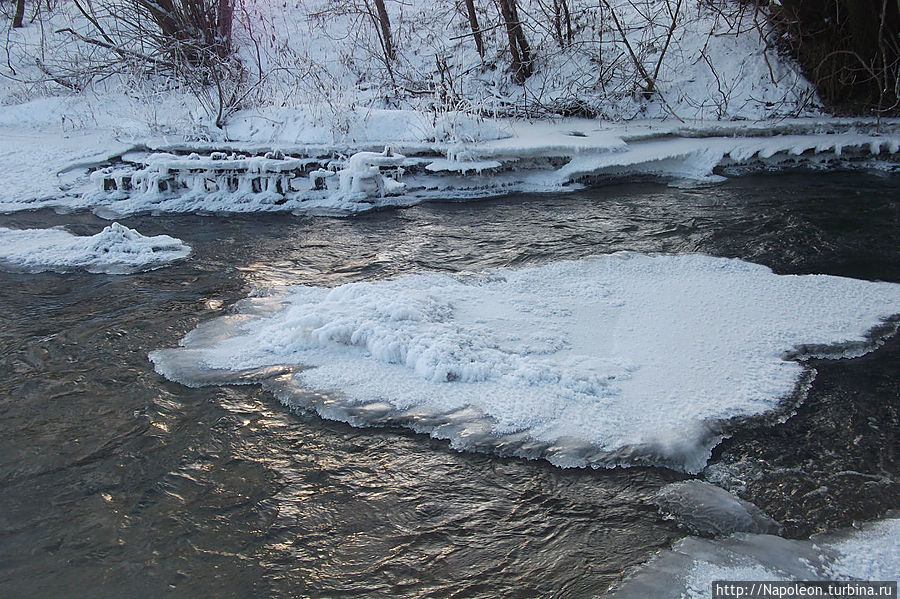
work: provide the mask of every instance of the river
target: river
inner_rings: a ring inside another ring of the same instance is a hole
[[[711,254],[762,263],[783,274],[821,273],[900,283],[900,186],[895,176],[819,173],[745,177],[714,186],[680,189],[653,183],[608,186],[561,195],[514,196],[468,203],[437,202],[340,219],[274,215],[144,215],[119,220],[146,235],[171,234],[193,247],[191,258],[159,270],[130,275],[0,273],[0,588],[4,596],[367,597],[599,597],[629,568],[685,534],[659,516],[651,498],[661,486],[687,476],[660,467],[601,470],[559,469],[545,462],[455,452],[444,442],[397,428],[360,429],[289,410],[257,385],[186,388],[155,373],[147,352],[174,345],[198,323],[223,314],[255,289],[300,284],[331,286],[424,271],[456,272],[525,265],[620,251]],[[900,427],[900,344],[896,339],[861,359],[813,362],[818,374],[807,400],[792,419],[773,428],[750,422],[717,449],[712,462],[740,475],[742,494],[783,523],[793,538],[879,516],[898,505],[896,438]],[[91,214],[39,211],[0,215],[0,226],[20,229],[63,225],[76,234],[94,234],[106,223]]]

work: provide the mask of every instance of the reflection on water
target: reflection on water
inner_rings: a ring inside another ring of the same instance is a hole
[[[455,453],[442,443],[399,430],[357,429],[289,411],[255,386],[188,389],[154,374],[146,352],[173,345],[200,321],[219,315],[255,288],[292,284],[335,285],[423,270],[470,271],[627,250],[675,253],[699,251],[760,261],[782,272],[815,272],[900,281],[896,179],[819,176],[756,178],[695,190],[677,190],[654,185],[621,186],[575,194],[427,205],[345,219],[318,219],[271,215],[227,217],[136,217],[122,222],[146,235],[171,234],[193,246],[192,259],[163,270],[128,276],[0,273],[0,588],[4,596],[211,596],[377,596],[406,597],[587,596],[601,594],[627,566],[641,562],[681,533],[659,518],[648,500],[658,487],[681,476],[664,470],[562,471],[543,463]],[[67,225],[80,234],[95,233],[105,224],[90,215],[39,212],[0,216],[0,227]],[[867,392],[876,398],[897,383],[897,366],[876,356],[853,375],[861,380],[875,371],[882,382]],[[865,474],[871,463],[892,478],[897,468],[872,446],[853,456],[852,468]],[[773,451],[811,463],[819,450],[784,437]],[[865,421],[896,437],[896,414],[865,410]],[[805,422],[807,427],[834,427],[837,407]],[[805,510],[827,521],[827,501],[810,498]],[[763,485],[758,492],[775,512],[785,501]],[[832,405],[855,405],[854,381]],[[838,493],[839,509],[852,519],[853,502]],[[754,446],[748,441],[732,451],[745,456]],[[871,504],[883,511],[890,495]],[[750,464],[758,472],[768,466],[761,460]]]

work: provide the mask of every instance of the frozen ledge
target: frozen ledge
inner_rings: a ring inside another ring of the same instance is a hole
[[[514,193],[561,192],[607,181],[654,179],[689,185],[721,181],[726,176],[797,169],[820,170],[866,169],[893,172],[897,168],[900,145],[900,121],[819,119],[776,122],[686,123],[634,122],[616,125],[581,120],[531,123],[511,122],[502,124],[507,137],[465,142],[366,141],[349,145],[293,145],[276,149],[246,142],[152,144],[117,156],[92,170],[89,186],[72,193],[4,206],[0,201],[0,211],[50,206],[71,209],[90,209],[107,218],[142,212],[215,212],[222,213],[277,212],[351,214],[388,206],[408,206],[432,199],[470,199]]]

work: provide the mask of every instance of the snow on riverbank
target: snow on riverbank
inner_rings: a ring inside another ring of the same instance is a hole
[[[442,154],[401,143],[398,148],[409,155],[396,155],[387,144],[382,153],[360,149],[345,159],[315,158],[291,155],[265,160],[235,153],[215,163],[199,157],[160,152],[134,158],[136,164],[111,167],[94,174],[99,188],[76,201],[111,217],[139,212],[189,212],[193,211],[232,212],[290,211],[300,213],[350,214],[386,206],[406,206],[433,199],[466,199],[511,193],[566,192],[595,181],[649,178],[691,185],[724,180],[717,172],[735,173],[797,169],[844,169],[851,168],[895,170],[900,134],[846,133],[776,135],[765,137],[658,137],[630,139],[595,126],[584,131],[543,124],[519,129],[519,135],[499,140],[454,145]],[[363,187],[347,183],[362,177],[369,182]]]
[[[97,131],[30,130],[0,127],[0,169],[4,174],[3,184],[0,188],[0,212],[9,212],[32,209],[48,206],[66,207],[85,192],[88,182],[88,171],[129,149],[131,145],[118,142],[110,134]]]
[[[900,285],[824,276],[777,276],[764,266],[699,255],[665,256],[618,254],[599,258],[469,276],[411,275],[388,281],[344,285],[338,288],[294,287],[270,297],[249,299],[238,305],[238,314],[201,325],[183,340],[183,347],[150,353],[158,372],[189,385],[241,382],[261,373],[290,372],[270,382],[284,402],[358,425],[397,423],[445,439],[459,448],[545,458],[561,466],[663,464],[691,472],[700,470],[722,434],[722,421],[771,411],[793,392],[803,376],[804,367],[784,356],[802,344],[826,355],[830,344],[841,344],[858,354],[869,330],[900,311]]]
[[[563,191],[600,178],[656,177],[710,182],[732,166],[838,168],[870,158],[879,167],[893,164],[898,124],[822,120],[813,90],[790,59],[779,51],[764,8],[740,3],[677,2],[641,1],[570,2],[572,29],[564,36],[546,25],[554,19],[546,2],[519,2],[534,58],[533,75],[520,85],[509,72],[508,37],[493,9],[478,7],[486,51],[480,55],[472,41],[469,16],[457,6],[424,2],[388,3],[396,57],[386,69],[379,34],[357,7],[318,1],[281,5],[250,1],[237,13],[232,42],[245,67],[249,88],[237,94],[242,108],[215,104],[215,95],[134,69],[114,70],[122,55],[105,52],[106,43],[89,43],[101,26],[109,34],[123,15],[98,8],[99,22],[64,3],[37,14],[31,23],[7,31],[7,76],[0,79],[0,137],[0,168],[6,183],[0,191],[0,212],[40,208],[93,209],[107,217],[150,211],[357,213],[377,206],[408,205],[432,198],[472,198],[516,192]],[[209,176],[175,160],[197,154],[232,153],[255,160],[273,150],[307,163],[282,181],[215,171]],[[313,172],[352,172],[353,156],[389,147],[408,158],[392,172],[372,172],[363,192],[341,188],[342,176],[315,179]],[[762,144],[747,139],[773,135],[817,135],[806,140],[774,139]],[[558,114],[598,114],[600,120],[548,120]],[[110,177],[94,177],[92,188],[88,171],[111,167]],[[227,115],[220,130],[209,123],[220,108]],[[546,121],[515,120],[515,116],[548,117]],[[822,138],[824,133],[845,135],[848,139]]]
[[[51,207],[64,210],[91,209],[108,219],[141,212],[276,212],[351,214],[385,206],[406,206],[433,199],[469,199],[516,192],[562,192],[598,182],[649,177],[682,185],[715,182],[724,175],[793,169],[857,169],[896,170],[900,145],[900,120],[885,120],[880,123],[858,119],[818,119],[744,123],[703,122],[683,123],[649,121],[617,124],[581,119],[531,123],[505,120],[477,120],[457,114],[455,136],[464,130],[464,138],[445,135],[447,125],[433,124],[425,128],[420,114],[407,110],[361,116],[355,140],[330,143],[295,112],[281,111],[279,121],[262,119],[267,126],[256,126],[252,112],[237,119],[239,136],[227,141],[186,142],[157,137],[139,137],[126,142],[115,141],[110,131],[62,131],[49,126],[31,132],[15,128],[7,117],[0,126],[12,143],[0,151],[0,168],[11,174],[0,194],[0,212]],[[35,108],[53,112],[44,102]]]
[[[560,15],[542,1],[519,0],[519,17],[530,47],[532,76],[519,84],[511,71],[508,34],[494,5],[475,2],[484,52],[477,51],[466,10],[454,3],[438,4],[421,0],[384,3],[392,27],[392,60],[384,57],[382,37],[366,9],[354,4],[317,0],[281,3],[247,0],[235,14],[231,42],[243,65],[244,87],[239,90],[240,103],[268,114],[310,106],[316,125],[324,123],[332,140],[351,139],[358,124],[356,110],[409,109],[429,114],[431,122],[460,109],[475,115],[548,116],[562,114],[592,114],[614,120],[640,118],[696,118],[753,119],[817,114],[815,93],[794,62],[778,49],[778,33],[768,24],[766,6],[690,0],[673,5],[655,0],[566,1],[566,34],[561,31]],[[125,34],[139,17],[103,2],[86,6],[91,18],[66,2],[45,8],[17,28],[11,28],[9,16],[0,14],[0,26],[7,30],[4,76],[0,81],[0,103],[7,105],[76,89],[101,96],[116,92],[124,96],[119,127],[133,129],[136,114],[158,129],[183,129],[235,107],[225,99],[221,107],[214,96],[151,73],[121,60],[123,54],[154,55],[155,28],[139,40]]]
[[[617,599],[700,599],[712,597],[712,582],[718,580],[743,581],[843,580],[896,581],[900,572],[900,518],[896,517],[864,525],[860,530],[850,530],[813,536],[809,541],[794,541],[768,535],[742,534],[719,540],[688,537],[676,543],[672,550],[663,552],[648,564],[639,568],[610,597]]]
[[[173,261],[187,257],[191,249],[176,238],[165,235],[147,237],[117,223],[113,223],[95,235],[86,237],[74,235],[60,228],[16,230],[0,227],[0,266],[10,270],[29,272],[62,271],[81,269],[94,273],[122,274],[159,268]]]

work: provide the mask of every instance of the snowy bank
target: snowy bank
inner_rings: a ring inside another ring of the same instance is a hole
[[[0,227],[0,266],[9,270],[29,272],[62,271],[81,269],[94,273],[122,274],[159,268],[175,260],[189,256],[190,248],[179,240],[166,235],[147,237],[134,230],[114,222],[100,232],[92,236],[76,236],[60,228],[17,230]]]
[[[546,459],[560,466],[664,465],[694,473],[702,469],[730,420],[774,411],[804,381],[805,368],[786,354],[858,355],[873,346],[867,332],[900,311],[900,285],[825,276],[777,276],[764,266],[701,255],[659,256],[617,254],[591,259],[465,276],[423,274],[376,282],[347,284],[336,288],[292,287],[268,297],[251,298],[237,305],[237,314],[203,324],[182,339],[181,348],[151,352],[157,372],[189,386],[264,380],[285,403],[359,426],[399,424],[449,440],[454,447]]]
[[[740,534],[721,540],[712,540],[689,537],[677,542],[671,551],[663,552],[650,562],[636,570],[610,597],[617,599],[699,599],[712,597],[712,582],[718,580],[773,581],[807,580],[843,580],[896,581],[900,572],[900,518],[896,517],[864,525],[860,530],[850,530],[813,536],[809,541],[796,541],[768,535]]]
[[[447,113],[438,118],[413,110],[352,110],[353,128],[340,136],[314,114],[313,108],[251,109],[234,115],[225,131],[211,132],[204,142],[186,132],[166,137],[130,124],[123,130],[118,116],[94,112],[91,121],[73,125],[70,114],[89,109],[89,99],[60,97],[5,107],[0,120],[0,133],[9,143],[0,148],[0,167],[7,176],[0,192],[0,213],[49,207],[61,210],[90,209],[107,218],[147,212],[211,212],[224,213],[275,212],[351,214],[387,206],[408,206],[432,199],[470,199],[520,192],[567,192],[590,184],[651,178],[680,185],[707,184],[726,176],[797,169],[818,170],[860,169],[895,172],[900,144],[900,120],[806,118],[775,121],[637,121],[615,123],[585,119],[534,121],[480,118],[462,113]],[[118,104],[113,96],[99,99],[104,109]]]
[[[119,127],[132,129],[139,114],[155,129],[183,129],[223,109],[227,114],[238,104],[264,108],[268,113],[314,105],[316,121],[326,123],[331,135],[352,137],[358,125],[357,110],[410,109],[428,114],[433,122],[461,108],[471,114],[539,117],[564,114],[588,114],[616,120],[639,118],[767,118],[817,114],[815,92],[792,60],[778,50],[778,33],[768,24],[766,4],[718,3],[690,0],[673,4],[656,0],[567,0],[565,35],[557,13],[544,1],[518,0],[521,22],[530,47],[532,76],[518,83],[511,72],[509,38],[496,7],[489,3],[472,3],[477,15],[467,15],[461,5],[417,0],[384,3],[391,24],[393,59],[383,55],[385,39],[361,5],[318,0],[278,3],[247,0],[235,14],[231,42],[244,67],[245,78],[234,99],[216,98],[198,85],[192,90],[140,68],[122,59],[162,53],[153,22],[143,23],[132,7],[100,2],[86,5],[90,17],[66,2],[39,11],[24,27],[7,29],[5,78],[0,79],[0,103],[5,105],[76,89],[101,96],[115,90],[127,96]],[[475,48],[471,18],[477,18],[482,48]],[[0,13],[0,24],[7,25],[9,19]]]
[[[473,121],[468,139],[419,139],[412,129],[379,127],[372,123],[364,138],[350,143],[305,143],[291,131],[294,122],[285,114],[275,130],[249,129],[242,141],[174,142],[162,139],[145,139],[128,146],[111,140],[105,152],[94,133],[84,143],[90,152],[77,148],[77,139],[63,138],[58,144],[46,135],[18,136],[19,147],[0,153],[0,165],[20,174],[0,194],[0,212],[49,207],[61,209],[91,209],[107,219],[142,212],[291,212],[301,214],[351,214],[388,206],[407,206],[434,199],[469,199],[513,193],[564,192],[579,189],[588,184],[649,178],[681,185],[716,182],[726,176],[797,169],[816,170],[860,169],[895,172],[900,148],[900,122],[828,119],[785,121],[781,123],[671,123],[643,122],[618,125],[580,119],[553,122]],[[410,114],[384,122],[412,126],[416,121]],[[57,169],[57,180],[45,176],[48,167]]]
[[[604,126],[591,121],[566,121],[559,123],[506,123],[508,134],[505,138],[450,143],[398,141],[359,143],[347,152],[350,157],[337,157],[326,147],[292,146],[260,156],[251,154],[254,144],[229,144],[230,154],[199,145],[127,156],[125,163],[99,170],[93,176],[97,190],[85,194],[76,204],[100,209],[98,213],[112,216],[145,211],[184,212],[199,211],[226,212],[289,211],[297,213],[354,213],[387,206],[407,206],[431,199],[465,199],[519,192],[566,192],[599,181],[651,178],[690,184],[720,181],[725,174],[794,169],[838,169],[855,168],[895,170],[900,134],[849,132],[761,134],[764,130],[735,135],[726,125],[679,129],[648,124],[643,127]]]
[[[572,19],[563,36],[560,19],[544,2],[519,1],[533,56],[533,76],[516,83],[509,69],[509,38],[495,10],[485,4],[469,15],[452,3],[439,7],[421,0],[386,4],[393,27],[393,59],[381,55],[384,39],[357,6],[317,0],[276,5],[250,0],[235,14],[233,45],[246,70],[230,102],[200,85],[173,84],[172,73],[156,77],[140,64],[117,70],[124,56],[152,54],[152,35],[120,38],[121,49],[97,40],[98,30],[117,39],[120,24],[130,30],[134,16],[99,4],[80,11],[66,2],[37,13],[33,22],[7,31],[7,76],[0,79],[0,136],[11,142],[0,150],[0,164],[6,183],[0,193],[0,212],[40,208],[93,209],[107,217],[144,212],[241,212],[274,211],[351,214],[381,206],[404,206],[435,198],[473,198],[517,192],[559,192],[608,178],[654,177],[705,182],[746,169],[875,167],[893,169],[897,123],[822,119],[813,89],[779,46],[763,5],[746,3],[670,2],[655,0],[569,1]],[[360,152],[382,152],[386,146],[404,158],[388,164],[359,163]],[[555,118],[562,114],[594,115],[605,120],[516,121],[517,117]],[[204,164],[223,154],[235,158],[230,170]],[[471,19],[477,18],[484,45],[476,49]],[[272,151],[284,156],[282,162],[264,159]],[[224,129],[210,126],[213,114]]]

